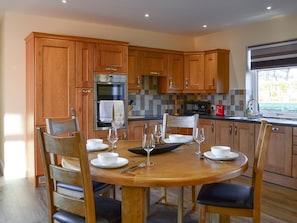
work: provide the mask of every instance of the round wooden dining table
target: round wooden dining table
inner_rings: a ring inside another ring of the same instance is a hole
[[[119,153],[120,157],[128,159],[129,163],[125,166],[118,168],[99,168],[90,164],[90,169],[93,180],[117,185],[121,185],[122,191],[122,223],[141,223],[146,222],[146,189],[154,187],[177,187],[198,185],[229,180],[239,176],[248,169],[248,161],[247,156],[239,152],[239,157],[233,160],[223,161],[217,161],[206,158],[201,159],[201,157],[196,155],[197,144],[184,144],[173,150],[168,152],[151,156],[150,160],[155,165],[122,173],[122,171],[130,167],[146,161],[146,156],[140,155],[131,152],[127,149],[141,146],[141,141],[127,140],[122,140],[117,142],[117,147],[116,152]],[[74,160],[63,158],[62,164],[71,168],[78,168],[78,162]],[[202,143],[201,148],[202,152],[210,150],[210,145]],[[98,152],[90,152],[88,158],[91,160],[97,157]]]

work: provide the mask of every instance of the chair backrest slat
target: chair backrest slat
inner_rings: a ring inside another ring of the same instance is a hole
[[[264,119],[261,123],[260,129],[259,131],[257,143],[255,151],[255,155],[254,159],[253,170],[252,185],[254,189],[254,209],[260,211],[263,180],[264,168],[269,146],[270,137],[272,129],[272,125],[267,123]]]

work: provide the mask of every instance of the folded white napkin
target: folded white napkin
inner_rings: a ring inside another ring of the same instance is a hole
[[[115,100],[113,104],[113,114],[112,119],[113,117],[113,123],[115,126],[116,127],[122,127],[120,126],[124,125],[125,121],[125,115],[124,104],[122,100]]]
[[[112,111],[114,103],[112,100],[100,100],[99,110],[100,114],[100,121],[105,122],[111,122],[112,120]]]

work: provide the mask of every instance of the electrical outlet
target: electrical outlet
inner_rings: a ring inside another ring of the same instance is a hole
[[[214,111],[216,110],[216,105],[211,105],[211,110]]]

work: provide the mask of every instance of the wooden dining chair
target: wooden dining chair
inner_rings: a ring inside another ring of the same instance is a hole
[[[252,217],[254,223],[261,223],[261,201],[263,178],[264,167],[268,149],[272,126],[263,120],[261,124],[255,151],[255,155],[254,159],[253,168],[252,185],[241,185],[221,182],[203,185],[198,195],[197,201],[200,207],[200,218],[199,223],[206,223],[206,213],[217,213],[225,217],[226,222],[230,222],[230,216],[235,216]]]
[[[162,137],[163,139],[167,137],[169,133],[177,133],[187,135],[194,135],[194,130],[198,127],[199,115],[200,114],[197,114],[189,116],[179,116],[169,115],[168,113],[164,113],[163,116],[163,128]],[[178,204],[177,202],[178,210],[178,222],[181,222],[183,217],[183,187],[179,187],[178,190]],[[167,200],[167,197],[166,188],[162,188],[162,196],[159,200],[158,203],[165,204],[169,204],[170,205]],[[192,197],[193,209],[197,208],[196,207],[196,187],[192,185]]]
[[[78,118],[77,118],[76,114],[75,109],[71,109],[71,119],[60,121],[55,120],[48,118],[44,121],[46,121],[46,125],[47,133],[54,135],[61,136],[67,136],[71,135],[75,132],[76,132],[80,131]],[[115,198],[115,185],[113,185],[101,182],[93,181],[92,184],[95,195],[100,195],[105,194],[103,195],[109,196],[110,192],[111,189],[113,193],[113,198]],[[83,193],[82,188],[75,186],[66,184],[61,182],[57,182],[57,189],[58,189],[60,193],[76,195],[78,197],[82,197]],[[56,156],[51,158],[56,160],[53,162],[58,163],[59,158]]]
[[[45,132],[45,129],[37,127],[37,134],[46,181],[48,204],[48,218],[50,223],[56,222],[65,223],[79,223],[83,222],[92,223],[121,223],[121,202],[104,196],[94,196],[88,157],[86,149],[86,141],[82,133],[78,132],[74,133],[70,136],[57,136],[51,135]],[[51,158],[51,153],[55,156],[67,156],[78,160],[80,166],[80,170],[74,170],[68,169],[54,162]],[[62,182],[66,184],[83,188],[83,198],[79,198],[70,194],[66,195],[58,192],[55,182]]]

